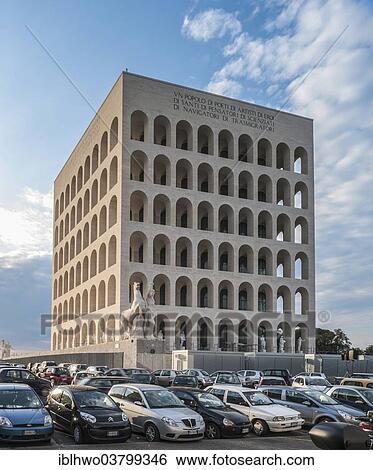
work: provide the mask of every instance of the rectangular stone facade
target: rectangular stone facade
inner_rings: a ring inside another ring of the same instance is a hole
[[[155,317],[154,335],[164,341],[164,351],[183,348],[198,350],[313,352],[315,329],[313,121],[307,118],[123,72],[55,181],[53,292],[53,314],[52,349],[91,348],[97,351],[123,339],[125,328],[119,314],[131,306],[134,282],[139,283],[145,299],[153,285],[155,305],[151,307]]]

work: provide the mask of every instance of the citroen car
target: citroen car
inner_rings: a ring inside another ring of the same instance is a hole
[[[66,431],[72,435],[76,444],[81,444],[87,441],[118,441],[125,442],[131,435],[131,428],[127,416],[109,396],[99,391],[92,387],[80,386],[62,385],[54,388],[48,398],[48,409],[51,415],[56,428]]]

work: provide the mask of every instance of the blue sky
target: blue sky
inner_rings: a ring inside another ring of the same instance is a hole
[[[132,72],[211,91],[306,115],[315,118],[317,247],[317,309],[331,311],[331,320],[323,327],[344,328],[358,346],[373,344],[373,199],[372,195],[373,179],[373,66],[373,7],[370,1],[333,0],[149,1],[14,1],[3,1],[0,22],[0,50],[1,64],[0,85],[0,307],[1,321],[0,336],[9,339],[15,347],[23,349],[47,347],[49,338],[40,335],[39,316],[50,309],[51,193],[54,178],[92,117],[94,113],[34,38],[30,31],[38,38],[94,107],[98,107],[122,70],[127,68]]]

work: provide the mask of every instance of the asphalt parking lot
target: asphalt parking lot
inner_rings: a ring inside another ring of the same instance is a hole
[[[0,448],[5,449],[59,449],[70,450],[74,449],[85,450],[98,450],[176,450],[181,449],[185,450],[189,449],[198,450],[291,450],[305,450],[316,449],[309,437],[307,429],[301,431],[278,434],[270,434],[264,437],[257,437],[251,433],[246,437],[242,438],[211,440],[206,439],[196,442],[170,442],[164,441],[152,443],[148,443],[143,436],[137,434],[133,434],[130,440],[125,443],[114,443],[75,445],[72,437],[65,433],[56,430],[51,445],[35,444],[25,446],[21,444],[11,446],[2,444]]]

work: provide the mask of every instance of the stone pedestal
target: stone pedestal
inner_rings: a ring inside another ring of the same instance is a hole
[[[165,341],[156,338],[152,339],[139,338],[133,337],[121,341],[120,348],[124,353],[124,367],[149,367],[155,363],[153,362],[163,362],[163,357],[165,354]]]

